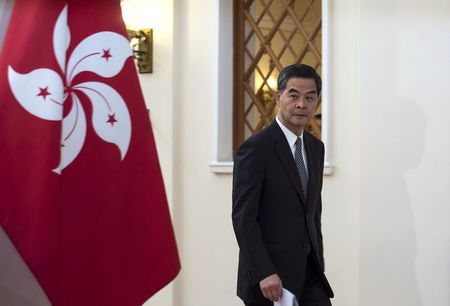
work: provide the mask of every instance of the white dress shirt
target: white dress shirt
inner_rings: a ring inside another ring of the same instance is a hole
[[[301,135],[299,136],[296,135],[285,126],[283,124],[279,119],[277,115],[276,120],[277,122],[284,134],[291,150],[293,156],[295,161],[295,153],[296,147],[295,143],[299,137],[302,143],[302,154],[306,172],[308,176],[307,158],[303,139],[303,129]]]

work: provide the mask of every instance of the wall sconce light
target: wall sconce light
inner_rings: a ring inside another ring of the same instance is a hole
[[[135,30],[127,29],[128,36],[130,40],[131,45],[134,57],[137,63],[139,73],[153,73],[153,29],[143,29]]]
[[[140,2],[133,0],[121,0],[122,16],[127,28],[127,32],[134,57],[135,58],[139,73],[153,73],[153,32],[152,25],[149,24],[149,20],[155,19],[147,12],[154,10],[152,10],[141,1]]]

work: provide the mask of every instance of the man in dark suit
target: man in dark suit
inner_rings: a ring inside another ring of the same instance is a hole
[[[324,144],[305,130],[317,107],[321,88],[321,78],[312,67],[300,63],[284,68],[279,75],[276,102],[279,107],[278,115],[271,125],[246,140],[237,151],[234,164],[233,183],[233,204],[232,217],[234,229],[240,249],[239,260],[237,294],[248,306],[271,305],[281,297],[283,287],[295,294],[301,306],[329,306],[333,293],[324,274],[323,249],[321,227],[321,194],[324,159]]]

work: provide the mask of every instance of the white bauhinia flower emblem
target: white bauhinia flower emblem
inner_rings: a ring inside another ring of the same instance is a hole
[[[67,21],[68,9],[67,4],[59,16],[56,22],[53,35],[53,48],[58,64],[62,71],[62,75],[50,69],[42,68],[34,70],[27,74],[18,73],[9,65],[8,70],[8,79],[13,93],[16,99],[28,112],[42,119],[57,121],[62,120],[61,154],[59,166],[52,171],[59,173],[76,159],[84,144],[87,126],[85,112],[78,96],[80,92],[86,95],[92,104],[92,125],[97,135],[105,141],[117,145],[120,151],[122,160],[126,156],[131,137],[131,119],[126,105],[122,97],[115,89],[108,85],[100,82],[88,82],[73,84],[73,80],[79,73],[88,71],[106,78],[114,77],[121,71],[127,58],[132,55],[128,40],[123,36],[113,32],[98,32],[89,36],[79,43],[66,62],[66,54],[70,41],[70,32]],[[63,106],[69,95],[72,99],[71,109],[63,119]]]

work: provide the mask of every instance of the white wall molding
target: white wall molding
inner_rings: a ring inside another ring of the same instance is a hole
[[[209,167],[211,172],[218,174],[229,174],[233,173],[233,162],[209,162]],[[334,170],[334,165],[326,162],[324,165],[324,172],[323,174],[327,176],[333,174]]]

